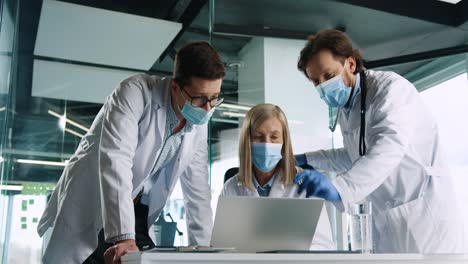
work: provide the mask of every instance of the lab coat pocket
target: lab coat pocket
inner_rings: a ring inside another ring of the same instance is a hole
[[[97,176],[94,172],[98,169],[89,163],[94,157],[91,155],[84,155],[79,162],[69,163],[65,169],[63,177],[65,177],[66,181],[61,202],[61,215],[64,226],[66,226],[69,232],[79,232],[89,227],[95,220],[100,218],[100,207],[99,184]]]
[[[378,246],[378,252],[383,253],[418,253],[439,235],[435,233],[436,227],[434,221],[430,221],[433,215],[431,207],[428,205],[426,197],[422,196],[418,198],[388,210],[380,215],[376,215],[374,219],[377,230],[379,241],[375,241]],[[422,220],[426,223],[422,225]],[[428,222],[431,226],[427,226]]]
[[[65,200],[62,208],[61,219],[57,220],[57,224],[61,222],[64,229],[67,232],[71,234],[76,234],[88,229],[97,222],[98,217],[97,213],[98,213],[97,207],[96,209],[97,204],[92,204],[83,205],[84,201],[74,201],[71,199]]]
[[[360,127],[358,125],[356,128],[348,129],[344,129],[342,130],[343,138],[343,143],[345,148],[348,149],[348,152],[352,161],[353,162],[359,158],[359,153],[357,149],[358,148],[360,131]]]

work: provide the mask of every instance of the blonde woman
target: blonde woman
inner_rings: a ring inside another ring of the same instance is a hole
[[[287,120],[285,115],[281,109],[277,106],[272,104],[259,104],[251,109],[246,115],[243,124],[240,137],[239,150],[240,164],[239,173],[227,181],[224,186],[221,196],[254,196],[277,197],[290,197],[305,198],[305,192],[298,194],[298,185],[293,183],[293,179],[301,169],[295,166],[295,162],[293,154]],[[336,249],[332,236],[328,215],[324,206],[319,220],[315,235],[311,240],[311,249],[318,250],[332,250]]]

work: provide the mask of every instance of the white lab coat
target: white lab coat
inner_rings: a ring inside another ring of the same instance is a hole
[[[330,222],[326,208],[324,204],[316,229],[315,235],[311,240],[311,250],[337,250],[332,235]],[[298,194],[298,184],[285,185],[282,183],[278,174],[273,183],[268,197],[278,197],[301,198],[305,198],[305,192]],[[221,196],[244,196],[259,197],[257,190],[251,190],[243,186],[238,180],[238,175],[235,175],[226,182],[220,195]],[[297,168],[299,172],[303,169]]]
[[[162,209],[176,182],[180,178],[185,202],[189,243],[193,245],[209,245],[212,227],[211,195],[208,180],[207,139],[207,125],[197,126],[190,132],[186,133],[176,158],[158,173],[151,172],[162,147],[166,122],[166,104],[169,93],[169,78],[162,78],[142,74],[125,79],[110,96],[96,117],[89,131],[81,141],[76,151],[65,168],[38,226],[38,233],[42,236],[47,229],[52,227],[51,236],[43,258],[44,263],[82,263],[95,249],[98,243],[97,234],[104,227],[106,240],[119,235],[135,232],[133,200],[141,189],[144,180],[149,177],[157,177],[149,194],[149,202],[148,227],[152,225]]]
[[[368,91],[367,95],[366,128],[365,140],[367,147],[367,155],[359,157],[360,109],[361,102],[359,93],[349,115],[343,109],[338,121],[343,135],[344,148],[333,150],[322,150],[306,154],[309,164],[320,170],[335,171],[341,173],[332,181],[342,198],[342,203],[337,203],[338,208],[345,209],[350,202],[356,202],[366,199],[373,202],[373,229],[375,250],[379,252],[400,253],[456,253],[462,251],[462,238],[463,228],[457,208],[450,177],[443,161],[436,122],[420,98],[414,86],[404,78],[392,72],[368,71],[367,83]]]

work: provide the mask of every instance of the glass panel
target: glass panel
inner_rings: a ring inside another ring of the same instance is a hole
[[[139,3],[127,2],[54,1],[32,1],[5,0],[0,2],[1,27],[0,36],[0,155],[1,176],[0,181],[0,263],[39,263],[43,242],[36,232],[37,223],[49,197],[65,166],[79,144],[82,137],[86,134],[107,97],[124,78],[142,72],[163,77],[172,75],[175,50],[189,42],[209,39],[208,21],[209,5],[201,6],[193,1],[154,1],[143,7]],[[183,199],[179,183],[175,189],[164,210],[177,222],[181,236],[176,236],[175,245],[187,245],[187,237]],[[68,18],[75,18],[82,23],[67,24]],[[180,36],[171,44],[180,30]],[[164,56],[159,57],[168,46]],[[166,221],[171,221],[169,216],[165,216]],[[16,29],[19,24],[21,31]]]
[[[14,92],[12,88],[13,81],[15,78],[15,67],[17,55],[16,42],[16,36],[18,20],[17,12],[18,6],[18,2],[14,0],[6,0],[0,2],[0,169],[1,167],[0,176],[0,263],[8,263],[9,240],[12,225],[11,216],[12,201],[14,197],[18,192],[10,189],[16,189],[21,186],[12,186],[10,179],[10,169],[11,160],[9,154],[6,153],[11,144],[8,136],[11,132],[11,127],[12,117],[14,112],[12,107],[14,98]],[[29,253],[31,249],[26,247],[24,250]]]
[[[466,138],[468,131],[468,119],[466,115],[466,98],[468,98],[468,77],[466,72],[428,89],[420,93],[423,99],[437,120],[440,134],[440,140],[444,150],[448,167],[452,176],[458,201],[459,211],[463,213],[465,247],[464,251],[468,253],[468,210],[466,210],[466,201],[468,201],[468,194],[465,188],[468,184],[468,141]]]

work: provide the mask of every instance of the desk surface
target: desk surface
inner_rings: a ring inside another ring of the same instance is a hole
[[[268,263],[325,263],[329,264],[338,263],[354,264],[361,263],[381,263],[385,264],[396,263],[415,263],[420,264],[424,263],[437,264],[468,264],[468,255],[431,255],[409,254],[371,254],[367,255],[359,254],[261,254],[239,253],[162,253],[138,252],[126,255],[122,259],[122,264],[139,264],[162,263],[169,263],[173,264],[180,263],[219,263],[223,264],[246,263],[253,263],[257,264]]]

